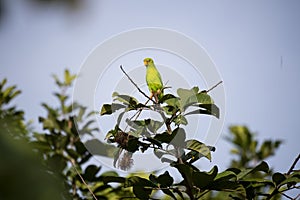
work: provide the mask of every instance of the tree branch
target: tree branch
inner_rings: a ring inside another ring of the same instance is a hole
[[[219,81],[219,82],[206,91],[206,93],[208,93],[214,89],[215,88],[222,83],[223,83],[223,81]]]
[[[83,178],[79,172],[76,167],[75,161],[72,159],[70,159],[71,163],[72,163],[73,167],[75,170],[77,174],[80,178],[83,183],[87,188],[95,200],[98,200],[94,193],[93,192]]]
[[[125,71],[122,66],[121,64],[120,67],[120,68],[122,71],[127,77],[133,85],[137,88],[140,93],[144,95],[147,99],[151,101],[155,104],[157,103],[153,100],[142,91],[137,85],[130,77]]]
[[[287,171],[287,175],[288,175],[293,172],[293,170],[295,167],[300,158],[300,154],[299,153],[297,157],[291,166],[288,172]]]

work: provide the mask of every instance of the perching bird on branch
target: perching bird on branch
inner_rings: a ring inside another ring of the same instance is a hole
[[[154,61],[150,58],[145,58],[144,60],[144,64],[146,67],[146,80],[150,93],[150,99],[155,98],[155,102],[159,102],[158,101],[163,95],[163,85],[161,76],[159,72],[154,64]]]

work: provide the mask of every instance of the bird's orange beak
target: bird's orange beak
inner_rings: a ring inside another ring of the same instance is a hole
[[[144,65],[147,67],[148,66],[148,62],[146,61],[144,61]]]

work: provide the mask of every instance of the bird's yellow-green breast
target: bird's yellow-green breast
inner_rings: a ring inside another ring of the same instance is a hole
[[[153,60],[150,58],[145,58],[144,60],[144,64],[146,67],[146,81],[150,92],[153,93],[162,93],[163,85],[162,81],[161,76],[155,65]]]

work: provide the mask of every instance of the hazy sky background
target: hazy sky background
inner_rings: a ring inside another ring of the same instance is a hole
[[[103,1],[95,0],[81,1],[79,9],[72,10],[68,7],[55,4],[43,5],[34,3],[28,0],[6,0],[4,14],[0,23],[0,78],[8,77],[10,84],[16,84],[23,92],[16,102],[19,107],[25,110],[27,119],[37,120],[37,116],[46,114],[40,106],[41,102],[55,103],[51,93],[55,90],[54,83],[50,75],[54,73],[60,76],[65,68],[69,68],[73,72],[78,72],[82,63],[95,46],[114,35],[132,29],[146,27],[160,27],[178,31],[192,38],[203,46],[216,64],[223,79],[226,92],[226,117],[222,137],[228,135],[228,126],[234,124],[247,125],[252,131],[256,132],[259,139],[285,139],[275,157],[268,161],[276,170],[287,171],[300,149],[299,144],[300,138],[299,133],[300,71],[300,1],[295,1],[214,1],[137,1]],[[217,144],[217,151],[213,155],[213,164],[219,165],[223,170],[229,165],[229,145],[221,138]]]

